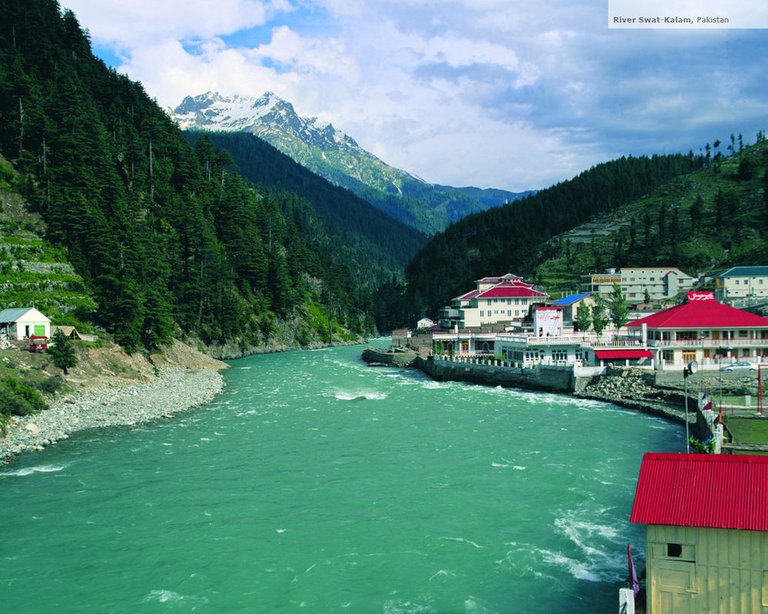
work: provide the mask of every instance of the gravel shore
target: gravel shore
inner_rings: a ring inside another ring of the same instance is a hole
[[[13,455],[32,450],[38,450],[56,441],[68,438],[70,433],[86,429],[111,426],[130,425],[170,416],[175,413],[210,401],[223,389],[224,381],[221,373],[213,370],[191,370],[167,366],[150,382],[119,385],[108,383],[67,395],[52,402],[49,409],[31,416],[17,417],[9,424],[6,437],[0,437],[0,462],[7,462]]]

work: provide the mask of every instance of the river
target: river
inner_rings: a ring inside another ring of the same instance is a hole
[[[232,362],[225,374],[227,389],[214,402],[164,421],[139,426],[85,431],[41,452],[25,454],[0,470],[0,598],[3,612],[339,612],[369,613],[489,612],[615,612],[619,587],[626,576],[626,545],[631,542],[636,561],[644,556],[644,527],[628,523],[642,452],[680,451],[684,444],[680,426],[604,403],[551,394],[456,383],[435,383],[419,372],[366,367],[359,346],[256,356]]]

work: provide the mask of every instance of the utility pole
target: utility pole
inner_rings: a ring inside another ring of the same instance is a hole
[[[688,408],[688,377],[696,373],[698,369],[698,365],[695,360],[688,363],[684,369],[683,375],[684,381],[685,407],[686,442],[686,453],[690,454],[690,438],[689,431]]]

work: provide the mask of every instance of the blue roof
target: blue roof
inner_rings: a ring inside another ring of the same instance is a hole
[[[555,306],[566,306],[571,305],[591,295],[588,293],[582,293],[580,294],[576,294],[564,297],[553,303],[551,303]]]
[[[725,271],[718,276],[723,277],[731,277],[754,276],[768,276],[768,266],[736,266]]]

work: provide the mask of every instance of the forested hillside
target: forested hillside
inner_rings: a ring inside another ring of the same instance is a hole
[[[572,291],[578,285],[579,273],[600,271],[607,267],[646,266],[677,266],[695,278],[736,265],[762,265],[768,262],[768,145],[761,130],[754,145],[745,146],[743,137],[732,134],[727,156],[719,151],[720,141],[715,141],[714,155],[706,155],[704,168],[672,179],[655,190],[596,217],[591,224],[575,228],[548,241],[539,249],[533,277],[552,293]]]
[[[348,190],[335,186],[307,169],[263,140],[249,133],[241,132],[206,132],[188,131],[184,133],[193,146],[201,138],[207,138],[230,155],[242,176],[255,184],[268,189],[292,193],[311,203],[320,218],[328,223],[342,241],[339,245],[354,246],[358,252],[356,260],[361,261],[361,253],[368,266],[378,263],[385,270],[403,269],[418,250],[428,240],[426,236],[388,216]],[[377,281],[382,279],[380,275],[374,275]],[[371,277],[370,270],[365,276]]]
[[[467,217],[438,234],[420,251],[406,269],[406,285],[394,282],[382,288],[377,300],[377,320],[383,328],[403,324],[425,313],[436,316],[439,307],[448,303],[451,298],[473,287],[473,280],[488,275],[498,275],[510,272],[528,277],[534,272],[542,257],[542,248],[549,239],[651,192],[676,177],[701,168],[707,164],[706,156],[684,155],[641,157],[627,157],[595,166],[572,179],[505,206]]]
[[[389,276],[418,240],[376,249],[374,266],[360,259],[361,244],[339,240],[305,199],[282,192],[257,190],[232,170],[231,158],[203,139],[192,149],[178,129],[136,83],[108,68],[91,54],[89,40],[71,11],[62,11],[55,0],[0,1],[0,152],[23,177],[15,183],[29,207],[43,218],[47,240],[61,248],[97,302],[97,311],[79,316],[97,319],[125,348],[155,347],[180,334],[190,334],[210,344],[235,341],[245,348],[266,343],[290,319],[295,344],[328,339],[328,312],[354,336],[373,330],[369,299],[378,277]]]

